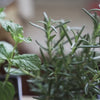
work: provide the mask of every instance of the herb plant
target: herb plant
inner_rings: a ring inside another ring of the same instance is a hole
[[[44,25],[44,27],[41,26],[37,24],[30,22],[30,24],[44,31],[46,38],[46,46],[44,46],[37,41],[36,41],[40,48],[40,51],[43,64],[40,68],[38,77],[33,79],[28,80],[29,83],[32,91],[38,94],[37,100],[42,100],[96,100],[96,99],[100,93],[99,84],[100,86],[100,74],[99,65],[100,55],[99,51],[95,51],[100,48],[100,24],[99,17],[96,12],[96,10],[100,11],[100,9],[93,9],[89,11],[85,9],[82,10],[90,17],[93,22],[94,26],[92,34],[82,34],[84,30],[85,26],[82,27],[81,30],[75,30],[71,28],[69,29],[67,24],[71,21],[59,20],[54,20],[49,17],[48,17],[46,13],[44,13],[44,21],[38,21]],[[67,49],[68,44],[71,46],[70,51],[69,53]],[[59,39],[56,38],[56,36],[59,32]],[[73,34],[73,37],[70,37],[70,34]]]
[[[10,74],[14,74],[18,75],[23,74],[29,75],[33,77],[35,76],[38,71],[41,63],[40,64],[40,60],[38,56],[33,54],[24,54],[20,55],[17,50],[17,46],[19,43],[26,42],[30,42],[31,40],[31,38],[24,38],[23,33],[23,27],[18,24],[14,23],[13,21],[5,20],[5,13],[2,11],[5,9],[1,8],[0,9],[0,22],[1,26],[5,29],[4,30],[8,32],[8,34],[10,34],[13,39],[15,43],[15,45],[13,46],[10,44],[6,42],[2,41],[0,41],[0,68],[3,64],[3,66],[6,71],[5,81],[0,81],[0,100],[13,100],[13,99],[15,92],[14,87],[11,82],[8,81],[8,80],[10,76]],[[14,68],[11,67],[14,66]],[[35,75],[34,74],[35,72]]]

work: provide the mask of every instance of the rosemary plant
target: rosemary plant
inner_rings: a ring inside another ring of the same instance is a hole
[[[71,21],[59,20],[54,20],[49,17],[48,17],[46,13],[44,13],[44,21],[38,21],[44,25],[44,27],[41,26],[37,24],[30,22],[30,24],[44,31],[46,38],[46,47],[45,47],[37,41],[36,41],[40,48],[40,51],[43,63],[39,70],[40,72],[40,76],[38,76],[38,79],[36,78],[28,80],[29,83],[32,91],[38,94],[37,100],[42,100],[96,100],[96,99],[100,93],[99,84],[100,86],[100,72],[99,67],[100,53],[95,50],[100,47],[100,42],[96,40],[99,38],[100,41],[100,27],[99,16],[95,13],[96,10],[100,11],[99,9],[93,9],[89,11],[85,9],[82,10],[90,17],[93,22],[94,26],[93,33],[91,34],[82,34],[85,27],[85,26],[82,27],[80,31],[78,31],[71,29],[69,31],[68,24]],[[70,45],[70,52],[66,53],[68,44]],[[56,36],[59,32],[59,38],[57,41]],[[71,32],[72,33],[74,37],[70,37]],[[47,55],[44,54],[47,53]]]

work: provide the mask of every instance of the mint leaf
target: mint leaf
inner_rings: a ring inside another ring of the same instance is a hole
[[[15,94],[15,90],[13,85],[9,82],[8,82],[5,84],[2,83],[4,82],[0,82],[0,100],[13,100]]]
[[[14,47],[9,43],[4,41],[0,41],[0,46],[2,44],[8,53],[11,53],[12,52]]]
[[[3,60],[1,59],[6,60],[7,59],[8,53],[6,51],[6,49],[5,49],[3,44],[0,44],[0,59]]]
[[[16,68],[11,68],[10,71],[10,75],[19,75],[17,76],[21,75],[25,75],[25,73],[23,73],[20,69]],[[6,67],[4,68],[5,72],[8,72],[9,68],[8,70],[8,67]]]
[[[12,37],[16,43],[20,43],[24,41],[27,42],[32,41],[30,39],[26,38],[24,38],[23,33],[23,27],[18,24],[15,23],[11,21],[0,19],[0,22],[3,28],[8,32],[10,32]]]
[[[0,22],[3,28],[8,32],[9,32],[13,33],[17,35],[17,33],[18,33],[22,34],[23,32],[23,27],[11,21],[6,20],[2,20],[1,18]]]
[[[5,62],[5,60],[7,60],[11,57],[11,53],[12,53],[14,47],[10,44],[4,41],[0,41],[0,64],[1,64]],[[17,55],[17,53],[16,49],[14,53],[16,53]]]
[[[0,43],[0,60],[3,60],[1,59],[6,60],[7,60],[7,57],[8,59],[10,55],[13,50],[13,46],[10,44],[6,42],[2,41]]]
[[[31,54],[25,54],[21,55],[18,55],[13,57],[15,58],[11,59],[12,64],[17,67],[18,67],[27,71],[32,71],[39,70],[40,65],[41,63],[40,59],[37,55]]]

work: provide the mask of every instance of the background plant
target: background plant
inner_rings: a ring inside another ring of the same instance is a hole
[[[71,27],[69,31],[68,24],[70,21],[60,20],[54,20],[49,17],[48,17],[46,13],[44,13],[44,21],[38,21],[44,25],[44,27],[41,26],[30,22],[30,24],[44,31],[46,38],[46,47],[42,45],[37,41],[36,41],[40,48],[40,51],[43,63],[39,70],[41,75],[34,79],[32,78],[28,81],[30,84],[31,90],[35,92],[39,95],[37,100],[93,100],[97,98],[97,97],[100,93],[99,84],[100,86],[100,72],[99,67],[100,53],[95,50],[100,47],[100,26],[99,17],[96,13],[95,11],[98,10],[99,12],[99,9],[93,9],[89,11],[85,9],[82,10],[90,17],[93,22],[94,26],[93,33],[91,34],[82,34],[85,27],[84,25],[79,31],[78,31],[71,29]],[[69,44],[71,48],[71,52],[67,52],[67,45]],[[59,32],[59,38],[57,41],[56,36]],[[70,37],[70,34],[73,34],[73,37]],[[47,55],[44,54],[47,53]]]
[[[13,99],[15,92],[14,87],[8,80],[10,76],[10,74],[17,75],[24,74],[32,76],[30,77],[35,77],[33,76],[37,75],[40,65],[41,64],[40,61],[39,57],[33,54],[24,54],[20,55],[17,50],[17,46],[19,43],[26,42],[30,42],[31,40],[31,38],[25,38],[23,35],[23,27],[18,24],[14,23],[13,21],[5,20],[5,13],[2,11],[5,9],[1,8],[0,9],[0,23],[1,25],[4,29],[6,31],[11,35],[15,43],[15,45],[13,46],[10,44],[6,42],[2,41],[0,41],[0,62],[1,66],[0,66],[1,68],[2,64],[6,71],[5,81],[4,82],[0,81],[0,100],[13,100]],[[15,66],[15,68],[12,68],[12,66]],[[35,75],[33,73],[34,71]]]

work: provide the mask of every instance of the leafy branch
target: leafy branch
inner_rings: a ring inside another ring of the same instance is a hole
[[[0,43],[0,59],[1,63],[7,62],[8,67],[4,69],[6,69],[6,74],[4,83],[0,81],[0,86],[1,84],[0,89],[0,100],[2,99],[3,100],[7,100],[9,97],[9,100],[12,100],[15,93],[13,85],[10,83],[8,83],[8,79],[9,79],[11,73],[13,74],[17,72],[18,75],[23,74],[30,75],[32,77],[37,77],[37,74],[41,64],[41,62],[38,56],[33,54],[21,54],[23,55],[18,54],[17,47],[19,43],[26,42],[28,43],[32,41],[30,37],[26,38],[23,35],[23,27],[18,24],[17,24],[12,21],[6,20],[4,15],[5,15],[3,11],[5,9],[1,8],[0,9],[0,23],[2,27],[5,31],[9,32],[9,33],[14,41],[15,43],[15,45],[13,46],[10,44],[6,42],[2,41]],[[12,70],[12,66],[15,66],[16,68],[16,70],[10,71]],[[31,73],[34,71],[35,74]],[[1,91],[2,91],[4,92],[1,93]]]

